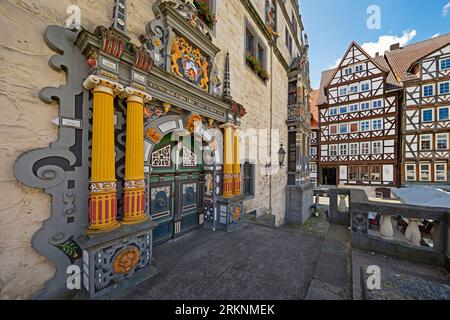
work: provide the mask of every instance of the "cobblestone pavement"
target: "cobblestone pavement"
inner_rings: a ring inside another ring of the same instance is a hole
[[[159,270],[159,274],[123,292],[114,298],[121,299],[233,299],[304,299],[311,282],[324,239],[312,234],[246,223],[241,229],[233,233],[215,232],[199,229],[181,238],[155,248],[154,253],[154,266]]]

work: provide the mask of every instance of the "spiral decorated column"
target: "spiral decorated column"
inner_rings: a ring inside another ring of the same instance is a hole
[[[121,85],[91,74],[84,83],[84,87],[88,90],[92,90],[93,98],[92,150],[91,159],[91,181],[89,199],[89,226],[88,233],[96,233],[105,232],[119,227],[120,225],[117,219],[117,198],[115,168],[115,150],[114,119],[114,97],[124,90]]]
[[[123,208],[123,224],[134,224],[142,222],[149,218],[145,213],[146,199],[145,200],[144,157],[144,103],[151,100],[151,96],[145,93],[132,88],[126,88],[125,92],[127,96],[126,142],[125,167],[125,178]]]
[[[226,124],[220,127],[224,130],[223,156],[224,160],[223,175],[223,196],[230,199],[233,195],[233,132],[234,124]]]
[[[240,195],[241,193],[241,177],[240,156],[240,151],[239,140],[240,130],[241,129],[237,128],[234,130],[233,137],[234,152],[233,171],[233,195]]]

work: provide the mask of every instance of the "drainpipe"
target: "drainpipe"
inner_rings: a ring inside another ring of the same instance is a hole
[[[272,163],[272,157],[271,159],[272,153],[271,154],[272,149],[272,134],[273,118],[272,120],[273,113],[272,115],[273,107],[273,48],[274,47],[270,46],[270,76],[271,74],[270,83],[270,119],[269,140],[269,146],[270,160]],[[273,214],[272,207],[272,174],[270,175],[269,186],[269,209],[271,214]],[[276,220],[275,223],[276,225]]]

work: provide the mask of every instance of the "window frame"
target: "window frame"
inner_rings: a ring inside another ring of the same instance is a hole
[[[443,107],[438,107],[438,112],[437,110],[438,116],[438,121],[446,121],[450,120],[450,106],[445,106]],[[447,110],[447,118],[445,119],[441,119],[440,111],[442,110]]]
[[[339,114],[344,114],[348,113],[348,106],[346,105],[342,105],[344,106],[340,106],[339,109]],[[342,111],[343,108],[345,111]]]
[[[371,109],[371,105],[370,102],[366,102],[368,101],[360,103],[360,108],[359,106],[360,111],[366,111]],[[367,105],[368,106],[367,108],[363,108],[363,105]]]
[[[436,150],[448,150],[449,148],[449,134],[447,133],[436,133],[435,140],[435,146]],[[439,148],[439,136],[445,136],[446,146],[445,148]]]
[[[422,91],[423,97],[430,97],[434,96],[434,90],[435,92],[434,84],[430,85],[423,85],[423,89]],[[426,88],[430,88],[431,86],[432,91],[431,89],[431,93],[430,95],[426,95]]]
[[[349,146],[349,155],[354,156],[359,154],[359,143],[350,143]],[[356,148],[351,148],[355,146],[356,146]],[[354,151],[356,152],[353,152]]]
[[[431,134],[421,134],[419,138],[419,144],[420,142],[419,149],[421,151],[430,151],[432,150],[433,142],[433,135]],[[424,140],[429,142],[430,148],[428,149],[423,149],[423,142]],[[427,137],[429,137],[429,140],[427,139],[424,138]]]
[[[420,163],[419,166],[419,181],[431,181],[431,164],[427,163],[428,164],[422,163]],[[427,166],[428,168],[428,179],[423,179],[422,170],[422,166]]]
[[[353,104],[350,104],[349,107],[349,112],[358,112],[359,110],[359,104],[357,103]],[[356,105],[356,110],[352,109],[352,107],[355,107]]]
[[[366,132],[371,131],[371,121],[369,120],[364,120],[360,121],[360,126],[359,124],[360,132]],[[368,128],[366,129],[363,128],[363,123],[367,123],[368,124]]]
[[[371,148],[370,143],[371,142],[361,142],[360,147],[360,154],[363,155],[370,155]],[[363,152],[365,148],[366,149],[367,147],[367,152]]]
[[[434,172],[435,182],[447,182],[448,180],[447,167],[447,163],[441,162],[437,162],[439,163],[434,163]],[[437,167],[439,166],[444,166],[443,173],[443,180],[439,180],[438,177],[438,171]]]
[[[382,166],[380,165],[371,165],[370,168],[370,181],[374,182],[381,182],[382,180]],[[372,169],[377,168],[380,170],[377,172],[375,172],[375,174],[379,173],[379,178],[377,179],[373,179],[374,170]]]
[[[372,131],[376,131],[383,130],[383,119],[378,118],[376,119],[372,119],[371,124]],[[375,122],[379,122],[380,126],[379,128],[375,128],[374,122],[375,124]]]
[[[422,123],[426,123],[433,122],[434,120],[434,109],[432,108],[425,108],[427,109],[422,109],[421,112],[421,121]],[[424,113],[428,111],[431,111],[431,120],[425,120],[424,117]]]
[[[348,145],[346,144],[340,144],[339,147],[339,156],[348,156]],[[344,153],[341,151],[345,151]],[[344,147],[346,148],[343,148]]]
[[[334,116],[338,115],[338,109],[335,107],[331,108],[330,107],[328,114],[330,116]],[[333,110],[335,111],[332,115],[331,111]]]
[[[410,163],[406,163],[405,166],[405,181],[409,181],[413,182],[417,181],[417,171],[416,164]],[[408,166],[412,166],[413,170],[413,173],[414,179],[409,179],[408,176]]]
[[[438,83],[438,94],[440,95],[449,94],[450,92],[450,81],[446,81]],[[443,93],[441,89],[442,84],[443,85],[446,85],[448,90],[447,91]]]
[[[373,141],[371,144],[371,150],[373,155],[375,155],[382,154],[383,144],[381,141]],[[376,151],[375,148],[379,149],[379,152],[374,152]],[[379,147],[378,146],[379,144]]]
[[[334,145],[330,145],[329,154],[329,156],[337,156],[338,154],[338,148],[336,144],[332,144]],[[335,152],[335,154],[332,154],[332,152]],[[333,150],[333,146],[334,148],[336,150]]]
[[[443,71],[450,70],[450,57],[447,57],[440,60],[440,62],[439,67],[440,65],[440,71]],[[443,68],[444,62],[446,65],[447,66]]]
[[[373,100],[371,106],[372,104],[372,109],[379,109],[383,108],[383,100],[381,99],[376,99],[378,100]],[[379,102],[379,106],[374,106],[376,105],[374,104],[377,103],[377,105],[378,105]]]
[[[336,124],[331,124],[333,125],[329,125],[329,133],[330,135],[334,135],[338,134],[338,125]],[[333,134],[331,129],[332,127],[335,128],[336,132],[335,130],[335,134],[334,132]]]
[[[348,134],[349,132],[349,128],[348,123],[340,123],[339,126],[339,134]],[[344,133],[343,131],[342,133],[341,128],[345,128],[343,127],[345,127],[346,128]]]
[[[361,88],[360,92],[366,92],[371,91],[371,83],[367,81],[363,82],[361,82],[360,87]],[[363,89],[363,85],[364,86],[367,85],[368,87],[368,89],[366,90]]]
[[[351,181],[357,181],[359,177],[359,167],[356,165],[350,165],[348,168],[348,180]],[[354,178],[352,178],[352,174],[356,174],[356,177]],[[352,172],[352,170],[356,169],[356,172]]]
[[[351,122],[349,125],[349,133],[354,133],[359,132],[359,122]],[[357,129],[356,127],[356,131],[352,131],[352,125],[355,125],[356,123]]]

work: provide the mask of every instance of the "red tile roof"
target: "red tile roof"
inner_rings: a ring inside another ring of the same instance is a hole
[[[417,79],[417,76],[408,72],[411,67],[418,61],[424,57],[450,44],[450,33],[448,33],[443,35],[412,44],[390,52],[386,52],[385,55],[398,80],[402,82],[409,80]]]

